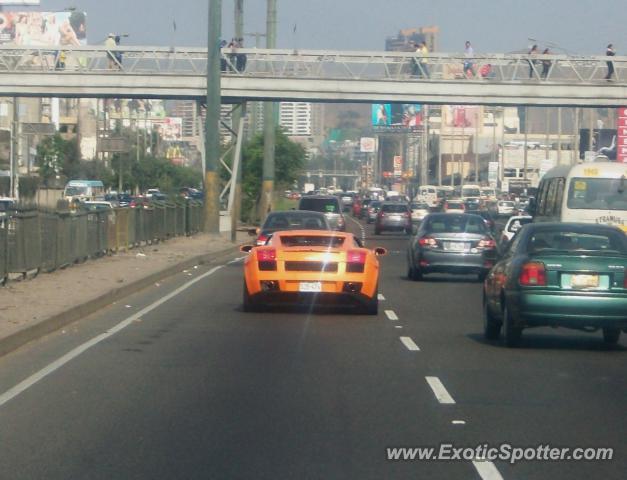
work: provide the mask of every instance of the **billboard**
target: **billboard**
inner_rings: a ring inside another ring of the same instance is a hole
[[[164,100],[154,99],[150,100],[134,99],[110,99],[105,102],[107,114],[110,119],[133,119],[161,120],[166,117],[165,104]]]
[[[482,107],[478,106],[456,105],[444,105],[442,109],[443,125],[449,129],[472,129],[481,128],[481,124],[483,117]]]
[[[418,104],[372,104],[372,126],[382,130],[412,130],[422,126],[422,107]]]
[[[627,163],[627,107],[622,107],[618,109],[618,119],[617,140],[617,144],[616,161],[623,163]]]
[[[182,129],[183,119],[179,117],[167,117],[160,120],[152,122],[156,125],[162,140],[172,142],[182,142]]]
[[[38,47],[55,46],[77,46],[86,45],[87,41],[86,32],[86,16],[85,12],[76,11],[72,12],[41,12],[32,11],[28,12],[0,12],[0,43],[7,43],[24,46]]]
[[[617,129],[593,129],[592,133],[592,146],[589,145],[590,137],[590,129],[580,129],[580,141],[579,143],[580,159],[585,159],[585,151],[590,151],[607,156],[609,160],[617,160]]]
[[[376,139],[371,137],[361,137],[360,140],[360,152],[365,153],[373,153],[377,151],[376,144]]]

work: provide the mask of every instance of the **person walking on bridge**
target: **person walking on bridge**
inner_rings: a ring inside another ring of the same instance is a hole
[[[427,57],[429,53],[429,51],[425,41],[421,41],[418,46],[417,52],[420,54],[420,64],[419,68],[421,69],[423,74],[425,78],[429,79],[430,75],[428,65],[428,61]]]
[[[541,78],[543,79],[547,79],[548,75],[551,65],[551,60],[545,59],[541,60],[542,65],[542,69]],[[545,48],[544,52],[543,50],[543,55],[549,55],[551,54],[549,48]]]
[[[116,69],[116,63],[115,54],[109,50],[116,49],[117,45],[115,39],[115,34],[110,33],[104,43],[104,45],[109,51],[107,52],[109,69]]]
[[[538,46],[534,44],[531,48],[528,54],[532,58],[528,61],[529,63],[529,77],[530,79],[534,77],[535,65],[537,64],[537,60],[534,59],[534,57],[537,57],[538,51]]]
[[[470,41],[466,41],[465,44],[464,56],[465,58],[463,65],[463,73],[467,78],[471,78],[475,77],[474,62],[474,50],[472,46]]]
[[[614,73],[614,66],[613,61],[608,59],[607,63],[606,61],[607,67],[607,74],[605,77],[606,80],[611,80],[612,77]],[[606,52],[606,56],[611,57],[616,55],[615,51],[613,47],[613,44],[609,43],[607,47]]]

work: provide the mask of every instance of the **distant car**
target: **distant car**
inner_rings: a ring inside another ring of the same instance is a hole
[[[108,210],[112,210],[116,207],[113,202],[105,201],[85,201],[80,204],[83,209],[93,212],[97,211]]]
[[[0,197],[0,219],[5,218],[9,216],[16,211],[16,201],[12,198],[4,197]]]
[[[412,232],[411,215],[411,211],[406,203],[394,201],[390,202],[382,202],[375,221],[375,236],[385,231],[403,231],[408,234]]]
[[[506,216],[513,215],[516,210],[516,203],[513,201],[501,200],[497,202],[497,216]]]
[[[355,198],[355,194],[350,192],[347,192],[339,194],[341,200],[342,206],[343,211],[347,211],[351,209],[353,205]]]
[[[366,218],[368,214],[368,210],[369,206],[372,201],[371,199],[367,198],[362,200],[361,201],[361,206],[358,218]]]
[[[280,304],[304,305],[311,304],[325,304],[350,305],[362,309],[366,314],[377,315],[378,309],[379,255],[383,255],[387,252],[384,248],[364,249],[359,240],[352,233],[314,230],[296,230],[276,232],[263,247],[243,246],[241,250],[248,253],[244,263],[243,310],[253,311],[269,305]]]
[[[373,200],[375,201],[371,201],[368,207],[367,220],[368,224],[372,223],[376,220],[378,213],[380,207],[382,203],[381,201]]]
[[[416,234],[410,242],[408,249],[408,277],[413,280],[421,280],[424,274],[433,273],[477,274],[480,280],[484,279],[488,271],[495,263],[497,256],[497,245],[492,235],[486,226],[483,218],[477,215],[470,214],[433,213],[425,217]]]
[[[463,213],[467,210],[462,200],[448,200],[444,202],[442,211],[445,213]]]
[[[327,220],[332,229],[341,231],[345,231],[346,227],[346,222],[343,215],[341,206],[338,197],[328,195],[305,196],[299,200],[298,210],[304,210],[322,212],[327,218]]]
[[[287,211],[274,211],[268,214],[264,223],[259,230],[254,232],[257,236],[256,241],[256,246],[264,245],[275,231],[302,230],[332,230],[326,217],[323,213],[310,211],[289,210]]]
[[[533,222],[533,217],[529,216],[510,216],[502,232],[501,241],[505,243],[509,242],[520,229],[525,225]]]
[[[134,196],[136,197],[131,197],[129,204],[130,209],[131,208],[149,208],[150,206],[150,200],[147,198],[143,196]]]
[[[524,328],[539,326],[560,326],[589,331],[602,328],[604,341],[609,344],[617,344],[621,331],[627,332],[627,236],[618,228],[603,225],[547,222],[526,224],[517,234],[500,260],[490,272],[484,284],[484,335],[489,339],[497,339],[503,329],[505,345],[512,347],[519,343]]]
[[[467,212],[474,212],[472,213],[479,211],[483,205],[483,204],[482,200],[478,197],[469,197],[464,199],[464,204],[466,213]]]
[[[418,223],[422,221],[426,215],[430,214],[430,208],[428,203],[424,202],[413,202],[410,204],[411,214],[411,219],[413,223]]]

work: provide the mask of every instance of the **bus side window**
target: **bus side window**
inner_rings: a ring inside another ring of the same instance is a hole
[[[559,200],[556,195],[558,187],[559,178],[554,178],[550,180],[546,197],[547,198],[546,202],[545,215],[550,216],[556,215],[557,211],[557,204]]]
[[[548,188],[548,181],[543,181],[539,188],[537,201],[538,203],[537,211],[538,215],[542,216],[545,214],[546,204],[546,200],[547,200],[546,196]]]
[[[556,187],[556,197],[555,214],[561,219],[562,208],[564,197],[565,178],[557,178]]]

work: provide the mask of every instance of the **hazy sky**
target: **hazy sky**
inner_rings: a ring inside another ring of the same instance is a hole
[[[395,35],[399,29],[436,24],[440,27],[440,50],[447,52],[461,52],[466,39],[471,40],[477,52],[508,52],[528,48],[529,37],[538,39],[539,45],[554,44],[572,53],[603,54],[607,43],[614,43],[618,55],[627,55],[627,0],[338,0],[278,0],[278,48],[374,50],[383,50],[385,36]],[[130,34],[125,44],[148,45],[206,46],[208,0],[41,0],[41,10],[60,10],[72,5],[88,12],[88,39],[91,44],[101,43],[109,32]],[[247,32],[265,32],[266,0],[245,0],[245,28]],[[223,39],[233,36],[233,0],[222,0],[223,16]],[[244,43],[254,47],[254,39],[248,36]],[[173,20],[177,21],[177,31],[173,32]]]

